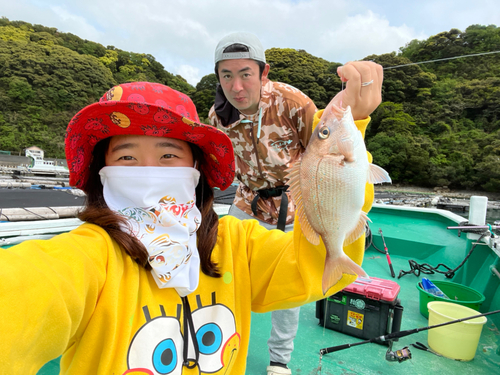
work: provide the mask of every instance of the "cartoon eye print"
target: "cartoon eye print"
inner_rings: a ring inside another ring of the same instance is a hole
[[[224,367],[226,371],[230,371],[236,357],[240,344],[240,337],[236,330],[234,315],[225,305],[212,303],[212,305],[199,308],[192,313],[192,317],[199,349],[200,353],[199,360],[199,366],[202,373],[212,373],[218,371]],[[200,301],[198,298],[198,303],[200,307]]]
[[[172,317],[162,316],[152,319],[149,318],[149,314],[146,307],[145,313],[147,321],[135,335],[129,347],[128,360],[128,364],[129,370],[125,373],[156,375],[180,375],[182,372],[182,357],[183,339],[180,328],[179,319]]]
[[[160,305],[162,315],[151,320],[147,305],[143,307],[146,322],[136,333],[129,347],[127,359],[128,369],[123,375],[181,375],[183,370],[183,349],[184,341],[179,324],[182,311],[181,304],[177,309],[177,317],[166,316],[164,307]],[[226,374],[231,373],[240,345],[240,336],[236,329],[234,316],[230,309],[221,304],[215,304],[215,291],[212,295],[211,305],[202,307],[200,295],[196,296],[198,309],[192,312],[191,316],[199,352],[198,368],[201,374],[211,374],[223,369]],[[194,347],[190,336],[188,348],[188,358],[196,358]]]

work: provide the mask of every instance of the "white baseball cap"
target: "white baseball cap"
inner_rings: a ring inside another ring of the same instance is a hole
[[[215,53],[215,63],[216,63],[222,60],[237,59],[252,59],[266,63],[266,61],[264,49],[259,39],[254,34],[243,32],[237,32],[228,35],[221,39],[216,48]],[[224,52],[225,49],[234,44],[240,44],[248,47],[248,52]]]

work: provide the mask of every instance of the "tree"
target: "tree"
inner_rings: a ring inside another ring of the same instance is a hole
[[[342,64],[331,63],[323,59],[315,57],[303,50],[298,51],[290,48],[282,49],[276,48],[266,49],[266,60],[270,66],[269,79],[289,84],[297,88],[302,91],[311,98],[318,108],[324,108],[342,87],[340,80],[336,72],[336,68]]]
[[[15,151],[20,151],[27,146],[36,145],[44,149],[47,155],[54,157],[64,157],[64,133],[69,121],[79,109],[98,100],[109,88],[118,83],[130,81],[143,81],[160,82],[188,94],[194,93],[194,88],[181,77],[167,72],[151,55],[122,51],[111,46],[105,47],[98,43],[82,39],[70,33],[62,33],[53,28],[0,18],[0,110],[2,116],[0,122],[0,146]]]
[[[416,65],[411,63],[500,50],[500,28],[493,26],[470,25],[464,32],[453,28],[424,40],[412,40],[396,53],[366,56],[365,60],[372,60],[384,66],[383,102],[374,113],[367,129],[365,142],[376,163],[388,170],[394,182],[424,186],[449,186],[453,188],[470,188],[500,191],[499,159],[500,155],[500,62],[498,54],[475,56]],[[215,74],[205,75],[194,89],[183,77],[168,72],[152,55],[121,50],[113,46],[102,45],[53,28],[0,18],[0,148],[20,152],[25,146],[35,144],[54,157],[64,157],[64,132],[71,117],[81,108],[96,101],[114,84],[139,80],[162,83],[189,95],[196,105],[201,121],[206,123],[209,110],[214,102],[217,80]],[[305,93],[322,109],[342,87],[336,71],[340,64],[316,57],[304,51],[287,48],[272,48],[266,51],[266,58],[271,67],[269,78],[290,84]]]
[[[208,123],[208,114],[210,109],[215,101],[215,94],[218,83],[217,76],[213,73],[203,77],[197,85],[196,88],[196,92],[192,95],[192,99],[197,109],[200,120],[205,123]]]

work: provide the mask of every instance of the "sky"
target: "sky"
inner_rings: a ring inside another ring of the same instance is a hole
[[[62,32],[68,32],[85,39],[131,52],[151,54],[171,73],[180,75],[194,86],[206,75],[213,72],[213,55],[218,41],[227,34],[238,31],[244,31],[257,34],[265,49],[276,47],[300,49],[329,61],[343,63],[354,60],[359,60],[369,55],[396,52],[407,43],[414,39],[423,40],[433,35],[455,28],[464,31],[469,26],[475,24],[500,26],[500,13],[497,0],[461,0],[447,1],[441,0],[401,1],[335,0],[127,0],[114,1],[92,0],[65,1],[43,0],[0,0],[0,16],[56,28]]]

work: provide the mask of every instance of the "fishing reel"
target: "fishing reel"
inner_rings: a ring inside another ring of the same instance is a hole
[[[395,350],[395,351],[392,350],[393,342],[392,340],[388,340],[388,344],[389,346],[387,351],[385,357],[386,360],[392,362],[398,362],[400,363],[412,358],[412,356],[408,346],[405,347],[399,350]]]

